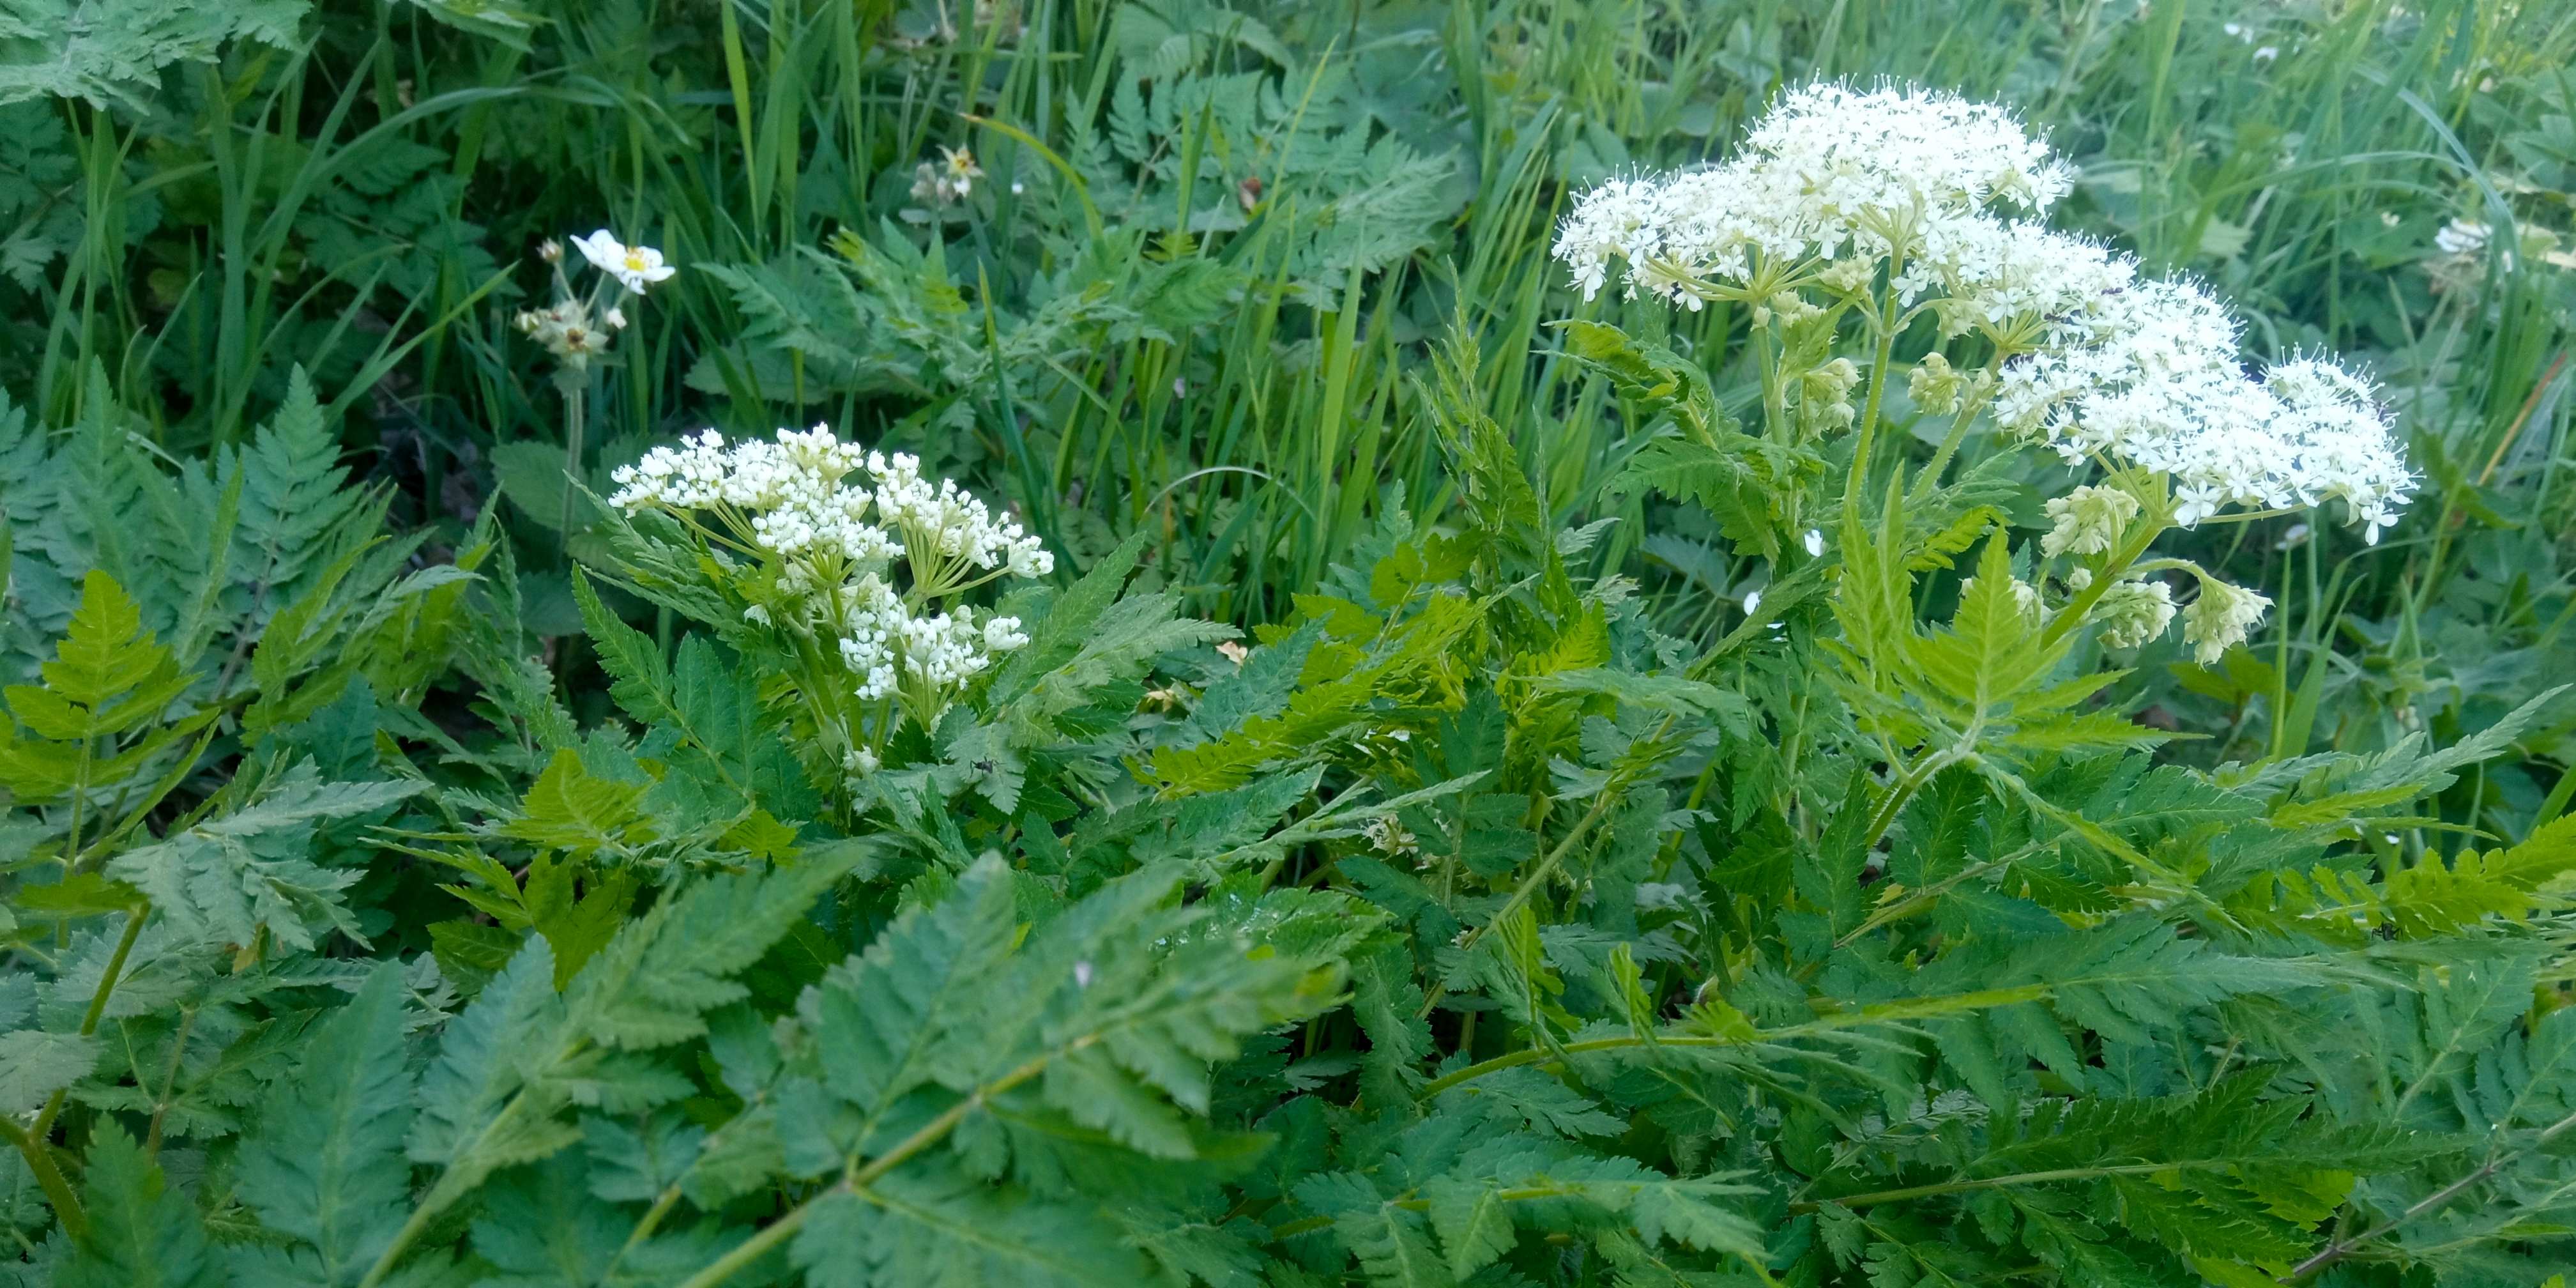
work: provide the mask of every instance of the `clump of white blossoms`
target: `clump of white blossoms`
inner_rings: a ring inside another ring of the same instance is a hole
[[[1611,181],[1582,196],[1560,228],[1554,250],[1587,300],[1607,286],[1695,311],[1719,302],[1744,308],[1762,381],[1765,435],[1796,446],[1853,427],[1856,481],[1869,462],[1888,376],[1902,373],[1916,412],[1952,418],[1949,436],[1924,473],[1934,481],[1977,420],[2105,476],[2049,503],[2045,559],[2076,561],[2058,574],[2076,619],[2102,623],[2105,643],[2134,646],[2163,633],[2174,614],[2170,592],[2135,579],[2183,561],[2139,561],[2163,529],[2263,517],[2339,502],[2371,543],[2396,519],[2418,482],[2369,383],[2328,358],[2304,356],[2257,373],[2241,364],[2242,334],[2226,305],[2197,281],[2149,276],[2132,257],[2040,222],[2071,185],[2072,171],[2005,109],[1926,89],[1814,84],[1784,93],[1731,158],[1702,168]],[[2269,602],[2205,575],[2185,629],[2200,656],[2213,659],[2248,634]],[[1923,351],[1906,372],[1899,344]],[[1866,401],[1854,412],[1849,394],[1865,380]]]
[[[961,600],[967,593],[1003,577],[1042,578],[1053,572],[1053,558],[1035,538],[948,480],[925,480],[915,456],[863,451],[821,426],[728,444],[712,429],[614,471],[613,507],[628,512],[668,512],[712,545],[742,560],[732,588],[746,603],[746,620],[818,645],[838,661],[848,693],[878,712],[872,728],[845,729],[845,763],[855,773],[874,764],[898,712],[929,730],[971,679],[1029,641],[1018,618],[988,615]]]
[[[514,317],[515,325],[554,355],[567,373],[578,376],[594,358],[607,352],[614,335],[629,323],[625,308],[630,299],[640,299],[650,287],[673,276],[675,271],[654,247],[625,245],[605,228],[572,240],[572,245],[602,276],[587,292],[576,292],[564,270],[563,245],[551,239],[541,244],[538,255],[553,271],[553,300],[546,308],[523,310]]]
[[[917,166],[915,181],[911,189],[912,197],[933,210],[943,209],[965,199],[972,193],[974,181],[986,176],[970,149],[953,149],[942,146],[939,160],[922,162]]]

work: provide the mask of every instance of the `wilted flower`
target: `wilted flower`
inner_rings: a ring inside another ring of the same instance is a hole
[[[524,310],[513,317],[517,328],[537,341],[571,370],[582,370],[591,358],[607,351],[610,338],[608,331],[593,323],[585,306],[578,301],[561,300],[548,308]]]
[[[1417,838],[1398,821],[1388,816],[1379,816],[1363,824],[1361,834],[1375,850],[1390,857],[1414,853],[1419,847]]]

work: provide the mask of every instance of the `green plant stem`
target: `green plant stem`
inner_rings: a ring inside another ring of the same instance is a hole
[[[173,1039],[161,1089],[154,1099],[153,1113],[149,1123],[145,1144],[146,1151],[157,1154],[161,1144],[167,1111],[171,1104],[186,1048],[186,1043],[201,1012],[198,1007],[190,1006],[182,1010],[180,1025]]]
[[[2338,1238],[2294,1268],[2277,1282],[2290,1284],[2327,1267],[2365,1245],[2396,1230],[2412,1220],[2447,1203],[2475,1185],[2491,1177],[2508,1164],[2542,1148],[2560,1134],[2576,1128],[2576,1114],[2571,1114],[2542,1131],[2538,1137],[2522,1148],[2498,1154],[2478,1168],[2429,1195],[2383,1223],[2349,1239]]]
[[[2063,605],[2042,632],[2041,647],[2048,648],[2083,625],[2091,609],[2116,581],[2120,580],[2164,529],[2163,522],[2141,522],[2092,582]]]
[[[1853,1208],[1988,1189],[2071,1180],[2095,1179],[2110,1176],[2148,1174],[2182,1170],[2211,1170],[2237,1166],[2242,1159],[2216,1159],[2146,1162],[2049,1170],[1945,1182],[1795,1203],[1790,1205],[1791,1212],[1810,1212],[1827,1205]]]
[[[573,530],[573,505],[580,488],[581,464],[586,426],[587,378],[573,379],[567,370],[567,377],[561,384],[565,400],[566,434],[565,480],[558,514],[560,549],[568,554],[570,537]],[[727,5],[727,18],[732,14]]]
[[[0,1116],[0,1134],[19,1150],[52,1204],[65,1232],[77,1240],[86,1234],[87,1222],[85,1210],[51,1157],[52,1151],[42,1139],[31,1135],[4,1116]]]
[[[994,1098],[1037,1076],[1054,1060],[1094,1044],[1098,1036],[1087,1034],[1058,1051],[1040,1055],[984,1085],[862,1168],[854,1163],[842,1180],[809,1198],[683,1282],[678,1288],[714,1288],[790,1237],[805,1223],[820,1202],[837,1194],[864,1195],[867,1187],[903,1162],[945,1137],[972,1113]]]
[[[2005,868],[2043,850],[2054,848],[2062,842],[2062,837],[2027,844],[2004,856],[1970,865],[1946,878],[1917,890],[1896,902],[1881,909],[1856,928],[1835,940],[1833,948],[1843,948],[1869,933],[1928,907],[1950,891],[1989,872]]]
[[[1973,724],[1955,744],[1936,753],[1927,753],[1910,769],[1890,785],[1889,793],[1875,810],[1861,846],[1864,853],[1875,846],[1890,830],[1903,807],[1919,789],[1941,770],[1973,758],[1975,754],[1973,747],[1981,727]]]
[[[1500,1202],[1515,1202],[1563,1196],[1570,1192],[1564,1187],[1556,1185],[1540,1185],[1498,1190],[1492,1196]],[[1328,1228],[1337,1218],[1330,1216],[1315,1216],[1292,1221],[1270,1230],[1270,1238],[1275,1241]],[[1388,1201],[1384,1206],[1416,1212],[1427,1211],[1429,1207],[1427,1199],[1401,1198]]]
[[[104,969],[78,1030],[79,1036],[88,1037],[95,1033],[102,1019],[106,1005],[117,983],[150,909],[147,903],[129,909],[123,932]],[[57,1088],[49,1097],[28,1131],[32,1138],[41,1143],[46,1139],[55,1118],[65,1102],[67,1089]]]
[[[1967,431],[1982,408],[1977,404],[1969,403],[1962,406],[1944,440],[1933,456],[1918,473],[1908,496],[1909,504],[1918,504],[1926,500],[1939,485],[1941,475],[1962,444]]]
[[[1540,884],[1555,872],[1572,848],[1607,811],[1626,785],[1622,776],[1613,775],[1597,793],[1592,805],[1574,826],[1519,885],[1504,906],[1483,924],[1470,930],[1458,943],[1460,951],[1470,950],[1488,929],[1514,914],[1534,895]],[[1640,744],[1660,742],[1677,718],[1668,714],[1652,735],[1640,740]],[[1426,1018],[1436,1009],[1442,993],[1435,991],[1424,1003],[1419,1015]]]
[[[1859,496],[1868,476],[1882,404],[1887,370],[1891,362],[1898,307],[1895,279],[1903,271],[1904,259],[1900,253],[1890,257],[1888,271],[1888,293],[1879,318],[1878,335],[1846,489],[1846,504],[1850,504]]]
[[[460,1195],[440,1195],[449,1178],[444,1173],[440,1179],[414,1208],[403,1225],[359,1282],[358,1288],[374,1288],[385,1279],[411,1244],[426,1230],[433,1219]],[[455,1157],[471,1157],[507,1123],[511,1121],[530,1100],[523,1089],[488,1123],[472,1145]]]

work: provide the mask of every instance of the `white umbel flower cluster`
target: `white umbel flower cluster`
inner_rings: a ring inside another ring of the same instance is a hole
[[[1607,282],[1612,262],[1625,262],[1628,288],[1697,309],[1709,283],[1751,284],[1810,261],[1920,254],[1924,241],[1961,217],[1998,205],[2035,214],[2044,211],[2069,189],[2073,174],[2003,109],[1938,92],[1898,87],[1858,90],[1830,83],[1790,90],[1752,130],[1740,155],[1720,165],[1653,178],[1612,181],[1581,198],[1561,229],[1554,254],[1568,263],[1588,300]]]
[[[2140,466],[2172,477],[2178,522],[2187,527],[2228,508],[2290,509],[2341,499],[2372,542],[2409,499],[2416,481],[2368,384],[2328,360],[2305,357],[2255,377],[2240,365],[2241,335],[2226,306],[2196,281],[2148,278],[2133,258],[2036,222],[2069,187],[2072,172],[2005,110],[1926,90],[1815,85],[1788,92],[1752,130],[1738,156],[1708,168],[1608,182],[1579,199],[1553,249],[1588,300],[1619,274],[1625,290],[1695,310],[1711,299],[1745,302],[1757,320],[1813,314],[1802,291],[1840,299],[1867,288],[1883,270],[1898,307],[1935,313],[1946,337],[1976,332],[1990,342],[1992,368],[1965,375],[1928,357],[1909,386],[1928,403],[1987,410],[2000,425],[2054,448],[2068,460]]]
[[[821,427],[729,444],[712,429],[616,470],[611,504],[624,511],[669,511],[712,540],[759,562],[760,574],[745,582],[746,620],[826,637],[854,679],[852,690],[863,701],[896,700],[927,728],[967,682],[1028,640],[1017,617],[985,615],[953,598],[999,577],[1043,578],[1053,571],[1052,557],[1036,539],[949,480],[925,480],[915,456],[863,451]]]
[[[864,700],[873,701],[917,691],[951,692],[988,668],[996,656],[1023,647],[1029,640],[1016,616],[987,616],[979,621],[973,608],[962,604],[946,611],[917,613],[874,572],[863,574],[851,590],[854,604],[838,646],[843,662],[859,680],[854,692]]]

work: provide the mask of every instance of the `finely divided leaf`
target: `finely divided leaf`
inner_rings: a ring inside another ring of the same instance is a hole
[[[354,998],[318,1027],[300,1068],[271,1090],[257,1131],[241,1149],[237,1190],[270,1230],[299,1240],[317,1254],[312,1283],[351,1285],[389,1245],[409,1206],[409,1174],[402,1143],[412,1120],[412,1079],[405,1067],[403,965],[390,959],[372,970]]]

